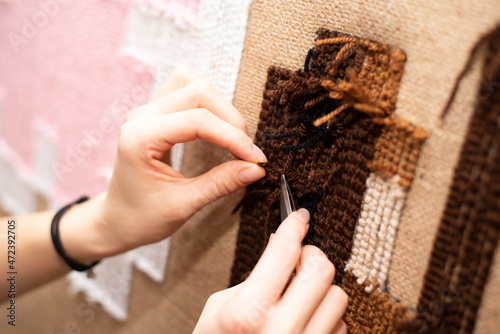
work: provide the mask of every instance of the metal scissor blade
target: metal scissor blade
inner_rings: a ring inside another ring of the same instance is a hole
[[[294,210],[295,212],[295,206],[291,193],[290,189],[285,176],[284,174],[281,174],[280,181],[280,188],[281,192],[280,201],[281,217],[281,221],[285,220]]]

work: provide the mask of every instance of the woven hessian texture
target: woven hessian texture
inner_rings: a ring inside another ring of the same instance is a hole
[[[252,5],[247,34],[234,102],[238,109],[246,115],[251,135],[256,132],[268,66],[272,65],[293,69],[302,67],[306,53],[314,45],[313,41],[319,26],[391,45],[395,45],[404,50],[407,56],[404,76],[399,90],[396,116],[424,127],[429,135],[421,151],[416,174],[406,200],[398,230],[388,278],[388,289],[391,295],[416,309],[434,240],[446,202],[449,188],[473,108],[479,79],[479,61],[475,62],[472,69],[463,81],[444,124],[439,117],[457,77],[468,57],[469,51],[482,34],[490,30],[500,18],[499,2],[492,0],[479,3],[473,0],[445,1],[377,1],[373,2],[355,1],[313,1],[255,0]],[[492,301],[500,298],[499,290],[487,283],[486,290],[497,294],[485,296],[490,302],[480,307],[478,328],[491,328],[498,310]],[[496,257],[494,271],[500,266],[500,259]]]
[[[500,247],[497,246],[493,260],[493,264],[489,276],[487,284],[483,293],[480,309],[476,322],[475,333],[495,333],[500,327],[500,308],[498,302],[500,299]]]
[[[431,256],[418,306],[419,315],[412,323],[412,330],[424,333],[444,332],[449,333],[471,333],[474,328],[477,314],[491,267],[493,257],[500,233],[500,41],[500,25],[487,41],[485,60],[481,75],[483,83],[477,94],[477,105],[471,119],[459,160],[456,167],[450,192],[440,225]]]

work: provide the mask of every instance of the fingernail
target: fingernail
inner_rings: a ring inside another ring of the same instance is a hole
[[[297,213],[297,217],[301,220],[306,224],[308,224],[309,223],[310,215],[307,209],[301,208],[295,213]]]
[[[250,167],[242,170],[238,173],[238,177],[240,181],[241,182],[246,185],[247,185],[256,181],[264,176],[265,176],[265,172],[263,168],[256,166],[252,167]]]
[[[260,162],[267,162],[267,158],[263,152],[258,146],[254,145],[253,144],[253,149],[254,153],[259,161]]]

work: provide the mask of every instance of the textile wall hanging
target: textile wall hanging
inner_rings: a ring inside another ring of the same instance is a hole
[[[388,296],[405,304],[410,311],[417,310],[426,273],[451,185],[477,97],[477,87],[485,84],[487,89],[491,89],[490,79],[486,80],[480,78],[480,69],[483,57],[477,56],[468,74],[463,78],[459,90],[443,123],[440,116],[456,80],[468,59],[470,51],[479,39],[499,22],[498,2],[486,1],[475,7],[470,1],[458,1],[453,3],[453,11],[445,1],[403,2],[387,1],[366,3],[362,2],[324,1],[312,2],[275,0],[256,0],[253,4],[234,104],[247,115],[252,133],[256,131],[267,69],[271,65],[292,69],[302,68],[307,51],[312,47],[315,32],[320,26],[401,48],[406,54],[405,73],[400,84],[395,115],[413,124],[422,126],[428,134],[425,144],[421,147],[417,169],[411,186],[408,190],[396,235],[387,281]],[[499,281],[500,255],[497,247],[490,272],[478,311],[474,333],[489,333],[496,332],[500,323],[498,301],[500,297]]]
[[[230,72],[219,71],[220,65],[212,67],[210,57],[220,57],[221,65],[240,58],[226,56],[227,50],[220,54],[200,52],[196,55],[205,58],[196,63],[208,71],[225,95],[235,88],[223,83],[237,79],[234,104],[245,116],[251,137],[255,134],[261,108],[262,96],[268,67],[272,65],[294,70],[303,67],[305,55],[312,46],[319,26],[399,48],[406,53],[405,72],[399,87],[396,117],[424,127],[429,135],[421,149],[415,177],[405,199],[388,275],[389,295],[379,294],[374,281],[371,293],[356,282],[357,278],[346,273],[344,281],[367,295],[375,299],[395,297],[412,309],[417,310],[427,268],[448,196],[449,191],[476,98],[477,88],[481,83],[479,67],[476,63],[463,81],[444,123],[439,118],[456,78],[466,62],[470,50],[479,38],[500,20],[498,0],[457,0],[452,3],[446,0],[389,0],[368,2],[361,0],[253,0],[246,30],[246,16],[232,11],[228,19],[239,26],[238,33],[231,35],[231,28],[223,27],[229,34],[226,39],[214,37],[210,29],[203,31],[193,28],[193,22],[199,22],[201,9],[214,3],[194,0],[134,0],[134,6],[127,7],[130,1],[96,1],[81,3],[91,11],[87,3],[128,8],[131,20],[124,39],[106,38],[122,43],[126,55],[133,55],[134,63],[157,64],[153,85],[157,85],[156,76],[163,78],[174,63],[169,59],[183,60],[182,48],[167,50],[168,41],[182,43],[180,36],[198,36],[215,50],[220,43],[226,46],[245,42],[241,66],[232,63]],[[98,306],[79,295],[67,296],[67,282],[60,280],[20,298],[24,319],[22,331],[33,333],[64,333],[66,324],[74,324],[84,332],[129,334],[144,331],[151,333],[191,333],[207,298],[213,292],[227,287],[232,263],[239,217],[230,213],[244,193],[238,193],[206,208],[172,236],[164,282],[159,285],[141,272],[134,273],[127,321],[116,322]],[[475,333],[495,333],[500,327],[498,301],[500,297],[500,252],[497,246],[476,321]],[[195,175],[232,157],[201,143],[186,146],[182,170],[188,176]],[[13,160],[9,158],[0,173],[6,189],[25,189],[17,176],[21,170],[12,167]],[[21,1],[0,1],[0,27],[6,28],[13,7]],[[99,30],[88,15],[76,17],[58,33],[72,37],[69,27],[76,22],[90,24],[88,32]],[[1,79],[0,112],[5,115],[11,97],[6,80]],[[20,192],[17,201],[24,209],[33,207],[32,192]],[[64,17],[62,11],[38,37],[52,30],[53,25]],[[33,3],[20,17],[31,17],[38,3]],[[31,64],[24,68],[29,71],[35,62],[19,56],[16,61]],[[175,15],[165,10],[170,6],[185,7]],[[42,47],[36,37],[25,47]],[[53,300],[55,307],[39,309],[49,299]],[[123,26],[109,19],[101,21],[116,27]],[[1,125],[18,119],[2,117]],[[102,16],[110,15],[110,11],[97,8]],[[13,177],[4,177],[6,170],[14,171]],[[228,9],[215,12],[217,18]],[[117,81],[124,85],[128,76]],[[1,52],[2,65],[7,54]],[[101,33],[114,33],[104,28]]]

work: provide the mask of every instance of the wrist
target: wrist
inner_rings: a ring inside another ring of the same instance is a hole
[[[105,198],[105,194],[101,194],[83,203],[71,207],[61,218],[59,225],[60,237],[62,245],[68,257],[73,260],[81,264],[88,264],[109,256],[120,253],[120,251],[114,247],[114,243],[110,242],[108,233],[106,233],[105,224],[101,223],[101,209]]]

